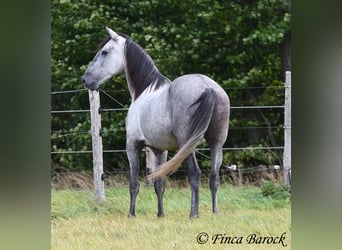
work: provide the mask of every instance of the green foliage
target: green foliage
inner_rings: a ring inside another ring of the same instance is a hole
[[[283,184],[275,185],[274,182],[270,181],[265,183],[261,186],[261,192],[263,196],[271,197],[272,198],[278,200],[285,200],[289,199],[290,196],[288,188]]]
[[[51,87],[52,91],[59,91],[83,88],[80,78],[95,53],[97,45],[106,35],[104,27],[108,26],[119,32],[127,33],[149,53],[162,73],[171,79],[186,73],[201,73],[206,74],[218,82],[229,94],[232,106],[255,105],[282,105],[284,101],[283,77],[280,48],[286,37],[290,36],[290,27],[291,15],[288,10],[288,1],[260,0],[240,5],[239,1],[199,0],[132,1],[124,0],[79,0],[52,0],[51,7]],[[270,110],[232,110],[229,136],[225,147],[245,147],[253,145],[278,146],[283,145],[283,110],[278,109]],[[74,113],[72,114],[53,114],[51,118],[52,134],[51,151],[91,150],[90,121],[89,113]],[[126,113],[117,111],[103,115],[102,123],[105,131],[104,142],[104,149],[125,149],[125,137],[124,118]],[[87,91],[81,91],[77,93],[57,94],[52,95],[52,110],[90,109]],[[69,155],[52,155],[53,168],[88,169],[91,164],[91,154]],[[273,153],[257,152],[227,152],[224,160],[237,160],[248,164],[251,158],[255,162],[273,162],[281,157],[278,152]],[[128,107],[130,100],[124,76],[118,76],[104,85],[104,89],[121,103]],[[125,156],[114,154],[104,154],[105,167],[112,169],[123,168],[128,165]],[[119,104],[101,94],[101,105],[105,108],[122,108]],[[233,127],[261,127],[269,128],[241,130]]]
[[[276,151],[272,150],[248,149],[248,148],[244,150],[243,150],[227,152],[224,156],[224,162],[226,162],[230,164],[235,164],[239,166],[239,168],[248,168],[252,166],[263,165],[264,165],[268,166],[276,163],[280,165],[281,161],[279,158],[279,154]],[[264,145],[254,145],[254,147],[261,147]]]

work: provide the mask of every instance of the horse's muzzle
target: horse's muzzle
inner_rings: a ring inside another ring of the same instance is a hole
[[[86,81],[84,77],[82,77],[82,82],[85,87],[86,88],[92,91],[97,90],[98,90],[97,84],[94,82],[90,82],[90,83]]]

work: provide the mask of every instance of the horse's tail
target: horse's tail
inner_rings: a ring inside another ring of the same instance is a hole
[[[200,143],[209,125],[212,116],[216,101],[216,95],[213,89],[209,88],[206,88],[197,101],[190,106],[190,108],[198,103],[198,106],[191,119],[190,124],[190,129],[191,133],[185,144],[181,147],[174,157],[160,166],[156,171],[148,176],[150,178],[155,178],[167,175],[168,174],[177,170],[185,159],[187,157],[191,154]]]

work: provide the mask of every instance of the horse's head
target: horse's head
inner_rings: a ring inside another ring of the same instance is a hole
[[[123,71],[124,65],[124,55],[125,45],[126,39],[107,27],[106,29],[110,36],[110,39],[99,50],[90,64],[87,69],[82,78],[82,82],[87,89],[93,90],[97,90],[100,86],[103,83],[112,77]]]

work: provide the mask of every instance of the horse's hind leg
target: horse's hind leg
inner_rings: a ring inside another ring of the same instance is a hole
[[[158,177],[154,182],[154,188],[157,196],[158,202],[158,211],[157,216],[160,217],[164,216],[163,201],[163,195],[165,190],[164,185],[164,178],[162,177]],[[158,167],[166,161],[167,153],[167,151],[162,151],[155,149],[151,149],[155,157],[155,163],[157,167]]]
[[[228,131],[229,111],[226,109],[229,104],[225,103],[220,106],[215,107],[216,113],[213,114],[212,120],[204,137],[208,143],[210,148],[211,160],[211,173],[209,183],[212,196],[212,210],[215,215],[218,211],[217,204],[217,193],[220,182],[220,178],[219,173],[223,158],[222,149],[223,146],[227,137]],[[222,112],[218,112],[219,109]]]
[[[188,171],[188,177],[191,188],[191,203],[190,218],[196,218],[199,216],[199,212],[198,208],[199,204],[199,191],[200,177],[201,171],[197,163],[196,157],[194,152],[188,156],[183,162],[183,164],[187,167]]]
[[[131,143],[127,142],[127,147],[126,145],[127,152],[127,156],[129,161],[130,167],[130,182],[129,186],[130,194],[130,208],[128,217],[135,217],[135,208],[136,198],[139,192],[140,185],[139,184],[139,153],[141,149],[141,146],[137,146],[137,144],[135,143]]]
[[[212,210],[214,214],[218,214],[217,201],[217,192],[220,182],[220,177],[219,173],[220,167],[222,163],[222,147],[213,146],[210,148],[211,154],[211,173],[209,182],[212,198]]]

